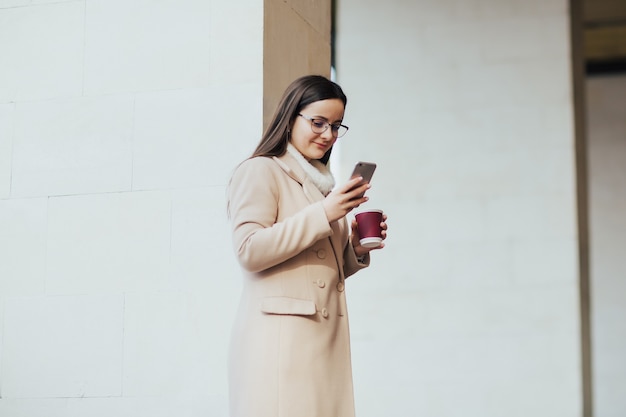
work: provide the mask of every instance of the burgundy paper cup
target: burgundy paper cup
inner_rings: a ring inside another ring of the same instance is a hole
[[[355,218],[357,222],[361,246],[368,248],[374,248],[380,246],[382,242],[382,229],[380,224],[383,220],[383,211],[378,209],[364,209],[355,214]]]

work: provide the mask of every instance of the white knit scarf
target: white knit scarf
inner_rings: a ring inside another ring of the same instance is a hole
[[[289,141],[287,148],[288,153],[294,157],[302,167],[309,178],[325,197],[335,187],[335,180],[327,165],[318,160],[307,161],[297,149]]]

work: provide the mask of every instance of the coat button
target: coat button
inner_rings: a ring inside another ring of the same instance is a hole
[[[327,318],[329,314],[327,309],[325,308],[324,307],[321,311],[322,316],[325,318]]]
[[[321,280],[323,279],[319,279],[316,281],[316,285],[317,284],[319,288],[324,288],[325,286],[325,281]]]
[[[339,282],[336,287],[339,292],[343,292],[345,288],[345,287],[343,282]]]
[[[318,258],[323,259],[326,257],[326,251],[323,249],[321,249],[317,251],[317,254]]]

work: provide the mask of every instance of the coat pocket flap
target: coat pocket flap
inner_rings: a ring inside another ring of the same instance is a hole
[[[314,302],[310,300],[299,299],[287,297],[266,297],[261,300],[261,311],[265,313],[272,314],[303,315],[314,315],[316,312],[316,306]]]

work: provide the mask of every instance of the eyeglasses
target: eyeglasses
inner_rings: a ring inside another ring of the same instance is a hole
[[[338,123],[336,124],[329,124],[326,120],[317,118],[310,117],[302,114],[298,114],[298,115],[311,122],[311,130],[315,133],[319,134],[323,133],[330,127],[333,136],[337,138],[342,137],[348,131],[349,127]]]

